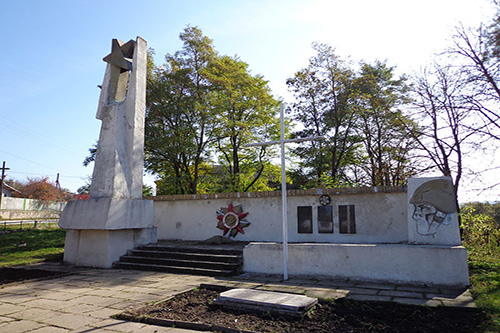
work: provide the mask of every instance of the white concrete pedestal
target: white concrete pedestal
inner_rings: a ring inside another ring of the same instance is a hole
[[[61,228],[67,229],[64,254],[64,262],[81,266],[110,268],[115,261],[128,250],[140,245],[157,242],[156,230],[153,226],[153,201],[138,199],[121,199],[101,198],[99,199],[80,200],[69,202],[62,214],[59,224]]]
[[[295,243],[289,245],[289,269],[290,275],[306,275],[323,276],[333,278],[424,285],[442,285],[456,287],[463,287],[469,284],[466,250],[461,246],[430,245],[390,244],[338,244],[316,243]],[[276,243],[253,242],[244,247],[244,272],[278,274],[283,273],[282,254],[282,244]]]

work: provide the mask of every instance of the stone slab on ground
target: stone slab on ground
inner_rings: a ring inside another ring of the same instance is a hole
[[[254,310],[284,314],[295,316],[299,316],[303,314],[313,307],[317,303],[317,299],[301,295],[278,292],[274,292],[250,289],[244,289],[238,288],[222,292],[219,297],[212,303],[233,309]]]

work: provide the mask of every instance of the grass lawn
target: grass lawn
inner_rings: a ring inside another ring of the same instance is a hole
[[[40,229],[24,229],[20,230],[9,226],[5,231],[0,231],[0,267],[10,267],[18,265],[23,265],[50,260],[62,260],[62,256],[64,247],[65,230],[61,229],[57,227]]]
[[[468,255],[469,265],[469,271],[471,286],[471,290],[477,306],[485,311],[490,316],[490,321],[485,328],[485,332],[500,332],[500,252],[488,253],[475,249],[469,249]]]

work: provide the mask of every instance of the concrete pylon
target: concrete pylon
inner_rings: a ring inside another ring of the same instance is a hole
[[[90,192],[90,199],[69,202],[62,213],[59,224],[61,228],[67,229],[64,256],[64,261],[75,265],[108,268],[128,250],[138,245],[157,242],[156,230],[153,226],[153,201],[142,199],[143,168],[144,160],[144,132],[147,64],[147,42],[138,36],[137,39],[124,43],[116,39],[112,40],[112,53],[103,59],[107,65],[96,117],[102,121]]]

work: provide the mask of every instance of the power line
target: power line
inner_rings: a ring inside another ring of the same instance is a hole
[[[21,174],[25,175],[42,176],[47,176],[52,177],[55,175],[51,174],[43,174],[27,172],[15,171],[10,171],[9,173]],[[71,178],[85,180],[86,178],[87,177],[81,176],[70,176],[60,175],[61,178]]]
[[[57,148],[66,150],[70,151],[71,148],[42,134],[35,131],[13,120],[2,114],[0,114],[1,117],[11,123],[9,124],[5,124],[2,122],[0,122],[0,126],[4,127],[7,130],[17,135],[25,137],[35,142],[40,143],[40,139],[46,142],[45,143]],[[12,127],[17,127],[17,129],[12,129]]]
[[[29,162],[46,168],[56,171],[60,171],[51,167],[38,163],[22,157],[18,156],[14,154],[12,154],[2,150],[0,150],[0,152],[2,152],[4,153],[12,156]]]

